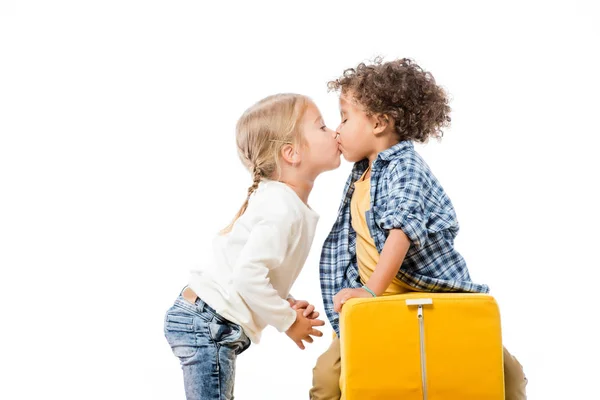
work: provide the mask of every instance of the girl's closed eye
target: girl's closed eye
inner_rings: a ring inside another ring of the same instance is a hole
[[[322,119],[318,122],[320,123],[320,127],[319,129],[325,132],[327,131],[327,127],[323,119]]]

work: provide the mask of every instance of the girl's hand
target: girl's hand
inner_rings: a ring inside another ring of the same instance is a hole
[[[347,288],[340,291],[334,296],[334,311],[340,313],[344,303],[351,298],[372,298],[372,295],[366,290],[362,288],[351,289]]]
[[[295,300],[288,297],[288,301],[291,307],[295,310],[303,310],[303,316],[309,319],[316,319],[320,315],[319,312],[314,311],[315,309],[314,305],[311,305],[308,301],[304,300]]]
[[[297,316],[296,320],[286,332],[286,333],[296,344],[299,348],[303,350],[305,349],[303,341],[310,343],[314,342],[312,336],[320,337],[324,334],[315,327],[322,326],[326,323],[318,319],[309,319],[303,316],[302,310],[296,310]]]

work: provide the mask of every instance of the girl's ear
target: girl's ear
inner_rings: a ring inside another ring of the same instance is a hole
[[[301,159],[301,155],[296,150],[294,146],[290,144],[286,144],[282,147],[281,151],[281,155],[284,161],[292,165],[299,163]]]

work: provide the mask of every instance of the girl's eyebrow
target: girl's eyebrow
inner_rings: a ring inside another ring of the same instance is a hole
[[[314,123],[316,123],[322,121],[322,116],[318,116],[315,120]]]

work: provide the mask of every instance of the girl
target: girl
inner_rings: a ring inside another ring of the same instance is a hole
[[[280,94],[265,98],[247,110],[237,122],[236,139],[239,157],[254,179],[246,200],[233,221],[213,242],[213,257],[209,266],[192,272],[189,282],[165,316],[165,336],[182,366],[187,399],[233,399],[236,356],[246,350],[251,342],[258,343],[263,329],[269,324],[287,335],[303,350],[303,341],[312,342],[312,336],[323,336],[315,327],[324,325],[313,306],[304,301],[296,301],[288,294],[307,257],[319,217],[306,203],[318,174],[340,166],[340,153],[334,132],[326,127],[317,107],[305,96],[293,94]]]

